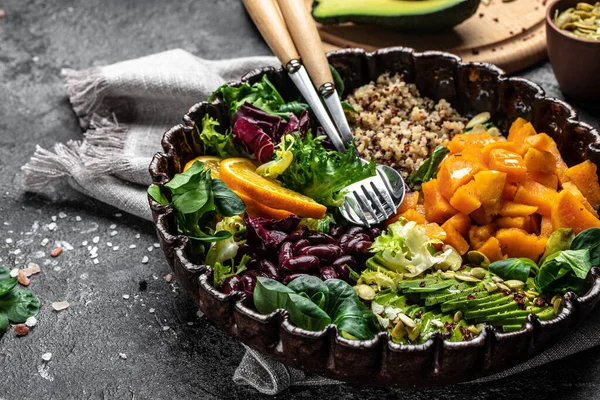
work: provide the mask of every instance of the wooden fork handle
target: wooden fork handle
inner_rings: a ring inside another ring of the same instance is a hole
[[[258,29],[270,48],[285,67],[291,60],[299,59],[299,55],[286,26],[278,6],[275,0],[243,0],[243,3]]]
[[[305,1],[301,0],[278,0],[279,7],[296,48],[302,58],[302,62],[317,89],[326,83],[333,83],[333,79],[321,40],[314,21]]]

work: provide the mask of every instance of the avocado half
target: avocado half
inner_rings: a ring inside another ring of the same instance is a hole
[[[352,22],[358,24],[368,24],[381,26],[403,32],[425,33],[439,31],[452,28],[473,15],[479,6],[480,0],[314,0],[312,11],[314,19],[323,24],[336,24],[346,22]]]

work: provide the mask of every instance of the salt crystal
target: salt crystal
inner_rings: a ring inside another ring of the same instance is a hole
[[[91,253],[90,256],[91,259],[93,259],[97,258],[98,254],[96,253]]]
[[[122,217],[122,213],[115,213],[114,216],[118,218]]]
[[[131,297],[127,294],[125,294],[121,297],[123,297],[123,299],[128,299]]]
[[[93,258],[93,263],[96,264],[100,263],[99,262],[99,261],[96,257],[94,260]]]
[[[91,251],[92,250],[92,246],[90,245],[88,245],[87,248],[88,251]]]
[[[13,239],[9,238],[8,238],[4,240],[6,241],[5,242],[8,244],[9,244],[13,243]]]
[[[156,279],[157,281],[158,277],[154,275],[152,276],[155,281]]]
[[[193,322],[189,321],[191,322],[187,322],[188,327],[189,326],[193,326]]]
[[[107,241],[106,246],[111,247],[114,245],[110,242],[108,242]]]
[[[136,239],[139,239],[141,236],[138,232],[135,236]]]
[[[198,318],[202,318],[204,315],[204,313],[202,311],[198,310],[196,314]]]
[[[59,272],[61,269],[61,267],[57,266],[56,266],[52,269],[56,272]]]
[[[3,223],[5,226],[9,226],[10,224],[11,223],[6,221]]]
[[[147,264],[149,262],[149,258],[146,256],[143,257],[141,262],[144,264]]]
[[[74,247],[69,243],[65,241],[60,241],[62,242],[59,242],[58,246],[62,247],[66,250],[69,251],[74,250]]]
[[[150,252],[154,251],[153,250],[153,246],[150,246],[146,249]]]
[[[17,277],[18,273],[19,273],[19,269],[17,268],[13,268],[10,272],[10,277]]]
[[[130,249],[135,249],[136,247],[136,245],[134,244],[132,244],[130,245],[129,246]]]
[[[150,313],[154,313],[155,311],[155,309],[154,308],[150,308],[149,311]]]
[[[33,327],[37,324],[37,320],[36,318],[32,316],[33,317],[28,317],[25,322],[25,325],[31,328],[32,327]]]
[[[117,251],[119,248],[119,246],[114,246],[113,249],[113,251]]]
[[[160,243],[153,243],[153,246],[156,248],[160,248]]]
[[[66,301],[62,301],[58,302],[53,302],[52,304],[52,308],[56,311],[61,311],[66,309],[69,307],[69,303]]]
[[[98,244],[100,239],[99,236],[95,236],[94,238],[93,236],[92,242],[97,244],[97,242]]]
[[[44,238],[41,242],[41,244],[40,242],[41,246],[45,247],[48,244],[49,240],[48,238]]]
[[[52,356],[52,353],[48,352],[43,354],[42,355],[42,359],[47,362],[51,360]]]
[[[54,222],[50,223],[48,226],[48,230],[52,231],[53,230],[56,228],[57,224]]]
[[[41,271],[39,265],[35,263],[29,263],[27,268],[22,271],[26,274],[27,278],[28,277],[34,274],[38,274]]]
[[[57,216],[52,216],[51,219],[52,221],[56,221],[57,220]]]
[[[127,358],[127,355],[124,353],[119,353],[119,357],[124,360],[128,359]]]
[[[17,255],[21,253],[21,249],[16,249],[13,251],[8,253],[11,253],[15,255]]]
[[[114,230],[116,228],[116,224],[112,224],[109,226],[109,230],[110,229]]]
[[[119,233],[115,230],[114,230],[110,232],[110,236],[114,236],[118,234]]]
[[[58,217],[62,219],[67,217],[67,214],[61,211],[60,213],[59,211]]]
[[[164,326],[162,327],[163,331],[166,331],[170,329],[170,327],[168,326]]]
[[[88,241],[86,241],[88,240],[84,241],[80,244],[83,246],[87,246],[88,245]]]
[[[82,219],[80,216],[76,216],[75,219],[78,223],[79,222],[83,220]]]

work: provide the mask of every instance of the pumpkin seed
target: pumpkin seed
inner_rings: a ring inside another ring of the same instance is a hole
[[[503,283],[511,289],[511,290],[516,291],[521,290],[525,285],[525,283],[519,280],[508,280]]]
[[[459,310],[454,314],[453,319],[454,322],[459,322],[463,317],[463,312]]]
[[[397,315],[400,319],[400,320],[406,327],[413,328],[416,326],[416,323],[408,316],[405,314],[401,313]]]
[[[431,322],[436,328],[440,328],[444,327],[444,324],[440,321],[442,320],[436,319],[432,320]]]
[[[446,279],[453,279],[455,277],[455,273],[451,271],[447,271],[443,272],[443,278]]]
[[[509,287],[502,283],[497,283],[498,288],[499,288],[504,291],[511,291],[511,289]]]
[[[476,251],[472,250],[474,251],[469,251],[467,254],[467,258],[471,264],[487,268],[489,266],[490,262],[486,255],[480,252]]]
[[[401,338],[405,336],[407,332],[406,331],[405,327],[402,321],[398,321],[398,322],[394,327],[391,332],[392,337],[395,338]]]
[[[374,299],[376,294],[375,290],[371,287],[367,285],[363,284],[354,287],[354,289],[359,297],[364,300],[370,301]]]
[[[492,281],[496,283],[500,283],[504,282],[504,280],[498,276],[494,276],[496,275],[492,276]]]
[[[421,331],[421,325],[419,324],[412,328],[407,327],[406,329],[408,332],[408,337],[411,341],[415,341],[419,336]]]
[[[588,3],[581,2],[576,4],[576,10],[590,11],[594,11],[594,6]],[[596,5],[598,4],[597,2]]]
[[[381,327],[384,329],[386,329],[389,327],[390,323],[389,319],[387,318],[382,318],[381,316],[377,315],[377,318]]]
[[[458,274],[455,274],[455,279],[460,280],[466,282],[480,282],[481,280],[469,275],[460,274],[456,273]]]
[[[553,20],[555,25],[560,29],[574,36],[591,40],[600,40],[600,2],[596,2],[594,5],[587,3],[579,2],[575,8],[572,7],[560,13],[556,10]]]
[[[551,302],[552,302],[553,307],[554,311],[554,314],[557,315],[560,313],[560,310],[562,302],[562,297],[558,296],[554,296]]]
[[[473,128],[477,125],[479,124],[483,124],[488,121],[491,117],[491,114],[486,111],[479,114],[478,114],[469,121],[465,127],[466,130]]]
[[[480,267],[476,267],[476,268],[471,269],[470,274],[471,272],[471,276],[476,277],[474,278],[483,279],[484,278],[486,274],[486,270]]]
[[[480,332],[477,328],[476,326],[470,325],[472,326],[468,326],[467,328],[469,331],[470,332],[474,335],[478,335]]]
[[[492,128],[488,129],[488,133],[492,136],[498,137],[502,135],[497,127],[490,127]]]
[[[486,281],[484,281],[483,284],[487,291],[491,293],[492,292],[496,291],[498,288],[498,287],[495,283]]]

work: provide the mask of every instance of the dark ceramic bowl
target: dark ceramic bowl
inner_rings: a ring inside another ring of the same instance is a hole
[[[422,345],[401,345],[393,343],[388,333],[381,333],[370,341],[351,341],[339,336],[336,327],[331,325],[319,332],[311,332],[294,327],[289,321],[287,313],[281,310],[264,316],[244,304],[244,294],[236,292],[226,295],[212,287],[212,267],[198,264],[191,257],[189,239],[177,234],[175,215],[172,209],[149,200],[163,250],[178,280],[206,316],[216,325],[247,345],[288,365],[338,380],[392,387],[430,386],[469,380],[503,370],[524,361],[555,343],[588,315],[598,303],[600,291],[599,271],[595,267],[588,276],[587,293],[582,296],[567,292],[562,312],[551,321],[541,321],[531,315],[522,330],[514,333],[502,333],[489,326],[474,340],[467,342],[447,342],[437,333]],[[439,52],[418,53],[406,48],[389,48],[371,54],[353,48],[330,53],[328,58],[344,79],[347,93],[389,71],[403,73],[407,81],[416,83],[422,94],[436,100],[445,98],[464,115],[471,115],[490,110],[494,122],[505,132],[515,118],[523,117],[532,122],[539,131],[549,133],[556,141],[569,165],[588,159],[600,164],[600,137],[596,130],[578,120],[575,109],[562,101],[545,97],[541,87],[524,79],[506,77],[498,68],[488,64],[464,63],[456,56]],[[229,125],[223,104],[202,102],[193,106],[180,124],[167,131],[162,142],[164,153],[157,153],[150,167],[154,183],[162,186],[190,160],[199,155],[201,147],[194,129],[206,113],[219,119],[225,128]],[[299,95],[286,73],[280,69],[265,68],[248,73],[242,80],[250,83],[258,81],[266,73],[287,100]]]
[[[563,93],[572,99],[587,101],[600,101],[600,54],[600,40],[590,40],[579,38],[561,30],[554,24],[553,20],[556,10],[560,12],[574,6],[582,0],[557,0],[547,8],[546,23],[547,49],[551,65]]]

